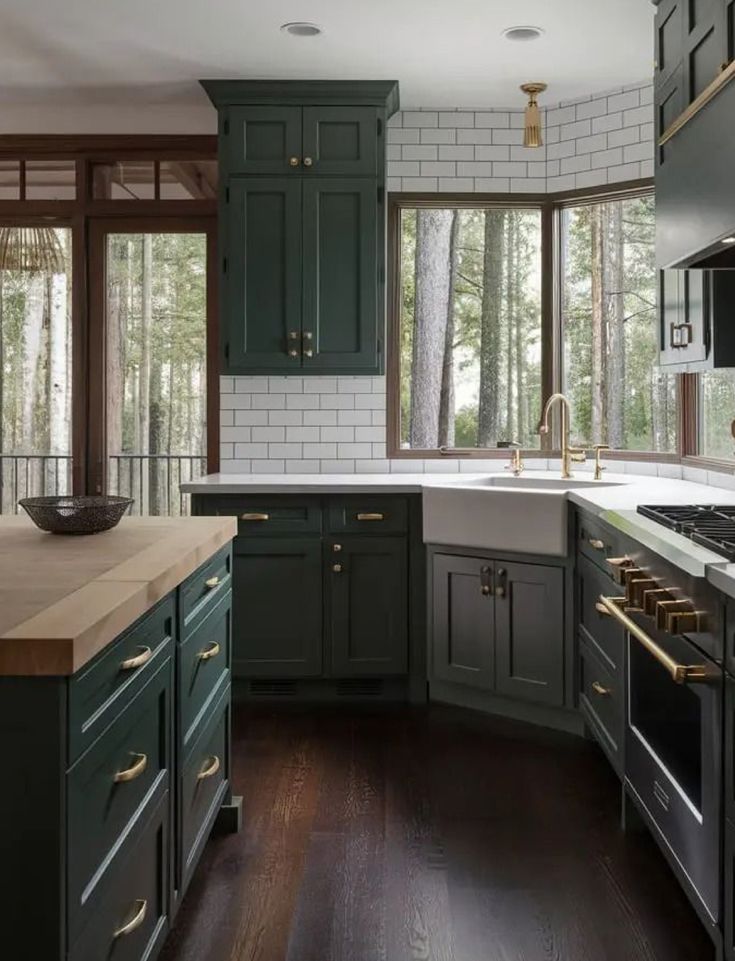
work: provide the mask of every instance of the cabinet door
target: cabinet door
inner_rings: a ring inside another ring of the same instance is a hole
[[[299,370],[301,363],[300,339],[301,327],[301,184],[299,178],[260,178],[235,179],[230,183],[227,210],[227,256],[224,280],[225,365],[228,370],[277,371]]]
[[[322,176],[338,175],[359,176],[375,176],[377,172],[377,113],[374,107],[334,106],[315,106],[303,108],[303,160],[306,171]]]
[[[695,100],[718,75],[727,60],[728,52],[728,44],[725,3],[721,0],[688,0],[684,46],[685,50],[684,67],[687,97],[687,105]]]
[[[711,320],[711,275],[706,271],[665,270],[660,272],[660,287],[659,306],[661,349],[660,364],[665,365],[678,365],[703,362],[708,357]]]
[[[329,571],[331,673],[339,678],[360,675],[380,676],[405,674],[408,664],[408,570],[406,540],[402,537],[343,537],[325,544],[326,562]]]
[[[339,373],[362,372],[379,372],[378,348],[377,245],[377,185],[375,180],[359,180],[314,178],[303,182],[303,255],[304,301],[303,326],[305,370],[328,370]]]
[[[559,568],[528,564],[495,562],[496,603],[496,689],[499,694],[546,704],[562,706],[564,702],[565,640],[564,635],[564,572]]]
[[[228,171],[232,173],[281,175],[291,172],[295,176],[301,168],[302,122],[302,111],[299,106],[240,106],[230,108],[228,119],[227,150],[226,162]]]
[[[306,538],[239,538],[235,541],[233,571],[233,677],[281,677],[318,676],[322,671],[322,554],[320,537]]]
[[[681,65],[684,54],[684,36],[686,13],[686,0],[661,0],[657,8],[655,23],[655,48],[656,86],[665,83],[675,69]]]
[[[493,572],[491,562],[482,558],[437,554],[433,558],[432,574],[433,594],[432,631],[433,676],[440,680],[455,682],[486,690],[493,689],[495,672],[495,602],[492,589]]]

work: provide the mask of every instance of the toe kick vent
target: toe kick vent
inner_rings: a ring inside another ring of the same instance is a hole
[[[297,695],[298,691],[298,687],[297,682],[286,680],[254,680],[250,682],[249,688],[250,694],[254,696],[271,697],[292,697]]]
[[[346,697],[374,697],[382,695],[383,691],[383,681],[376,679],[345,679],[337,682],[336,689],[337,696]]]

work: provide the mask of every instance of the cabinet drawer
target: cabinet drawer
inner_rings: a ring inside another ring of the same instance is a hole
[[[624,648],[624,630],[611,616],[601,613],[597,608],[600,596],[618,596],[622,589],[592,564],[584,558],[579,561],[577,574],[579,633],[588,644],[595,649],[601,659],[606,663],[607,669],[613,673],[621,673]]]
[[[624,710],[622,681],[611,673],[587,645],[580,644],[580,707],[587,722],[597,738],[619,776],[623,776],[624,724]]]
[[[577,550],[603,571],[609,573],[610,567],[606,559],[620,555],[619,541],[614,532],[609,529],[603,522],[580,513],[577,517]]]
[[[184,890],[196,865],[228,786],[229,772],[228,768],[230,708],[230,690],[229,685],[222,695],[192,747],[188,760],[184,766],[180,786],[180,893]]]
[[[167,659],[157,673],[104,734],[77,762],[67,774],[68,856],[67,860],[69,927],[73,935],[81,929],[96,895],[106,861],[127,833],[136,830],[134,823],[155,796],[160,797],[168,788],[171,759],[171,719],[172,663]]]
[[[98,901],[81,936],[72,947],[68,956],[71,961],[143,961],[156,955],[168,932],[169,796],[167,792],[138,838],[126,848],[108,869],[111,882],[103,898]]]
[[[226,594],[214,609],[210,611],[192,635],[180,646],[178,654],[178,695],[177,699],[181,737],[180,746],[185,755],[188,750],[202,716],[207,710],[216,691],[229,681],[231,658],[231,594]]]
[[[383,497],[371,496],[336,498],[330,499],[328,511],[328,527],[330,532],[389,533],[402,533],[407,530],[408,522],[407,502],[403,497]]]
[[[128,705],[171,653],[175,627],[175,608],[173,594],[169,596],[141,619],[72,678],[69,685],[69,752],[70,764],[80,756]]]
[[[261,495],[246,496],[239,495],[208,498],[207,513],[222,516],[236,516],[238,520],[238,536],[270,536],[276,534],[309,533],[321,534],[322,520],[321,501],[315,497],[304,497]]]
[[[232,546],[228,545],[192,574],[179,588],[180,640],[185,640],[207,614],[231,589],[232,571]]]

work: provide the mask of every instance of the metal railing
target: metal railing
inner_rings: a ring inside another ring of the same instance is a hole
[[[41,496],[55,496],[69,494],[72,489],[72,456],[52,454],[12,454],[0,453],[0,514],[13,514],[22,510],[18,505],[19,500],[26,497]]]

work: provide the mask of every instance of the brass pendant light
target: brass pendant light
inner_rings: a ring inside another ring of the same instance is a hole
[[[534,148],[543,146],[540,110],[537,101],[537,96],[547,90],[547,84],[542,82],[532,82],[521,85],[520,89],[530,98],[525,111],[524,136],[524,146]]]
[[[0,227],[0,270],[36,272],[54,274],[64,273],[66,269],[64,254],[61,244],[54,229],[50,227],[42,226],[40,227]]]

